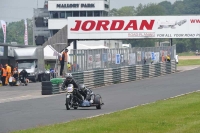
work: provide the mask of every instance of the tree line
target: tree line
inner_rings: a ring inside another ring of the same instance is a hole
[[[200,13],[200,0],[182,0],[172,3],[168,1],[164,1],[157,4],[155,3],[144,4],[144,5],[140,4],[136,7],[132,6],[125,6],[121,8],[118,9],[114,8],[110,11],[110,16],[156,16],[177,15],[199,15]],[[19,44],[24,44],[24,20],[21,20],[21,21],[9,23],[7,26],[7,41],[8,43],[12,42],[16,42]],[[177,44],[177,51],[178,53],[190,51],[200,50],[200,39],[173,39],[173,44]],[[123,40],[123,43],[129,43],[134,47],[150,47],[155,46],[155,42],[158,42],[169,41],[169,39],[135,39],[133,40]],[[28,33],[29,45],[33,45],[33,29],[32,20],[28,18]],[[3,33],[1,28],[0,31],[0,42],[3,42]]]

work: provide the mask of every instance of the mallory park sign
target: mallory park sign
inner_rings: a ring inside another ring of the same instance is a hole
[[[95,8],[95,4],[87,3],[89,4],[80,3],[82,4],[57,4],[56,7],[59,8],[81,8],[79,7],[84,8]]]

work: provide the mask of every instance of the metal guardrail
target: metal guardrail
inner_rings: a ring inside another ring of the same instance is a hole
[[[88,87],[91,88],[99,87],[112,84],[128,82],[134,81],[147,78],[157,77],[163,75],[174,73],[176,72],[176,64],[175,60],[170,61],[172,62],[168,62],[162,63],[162,62],[154,64],[140,65],[130,66],[115,68],[103,69],[90,71],[78,72],[72,73],[73,76],[79,83],[84,84]]]
[[[143,79],[148,78],[157,77],[163,75],[174,73],[176,72],[176,64],[175,60],[170,61],[172,62],[166,62],[164,63],[162,62],[154,64],[139,65],[122,67],[105,69],[96,70],[80,72],[76,72],[72,73],[73,77],[80,83],[78,84],[84,84],[88,87],[92,89],[92,88],[104,86],[113,84],[129,82]],[[48,80],[42,82],[42,95],[47,95],[58,94],[60,93],[60,89],[59,85],[55,85],[53,84]],[[50,75],[53,76],[51,74],[47,74],[50,79]]]

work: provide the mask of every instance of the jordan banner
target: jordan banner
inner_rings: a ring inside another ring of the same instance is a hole
[[[25,19],[24,21],[25,27],[24,40],[24,44],[27,45],[28,45],[28,35],[27,24],[27,20]]]
[[[1,20],[2,32],[3,30],[4,38],[4,43],[6,43],[6,22],[3,20]]]

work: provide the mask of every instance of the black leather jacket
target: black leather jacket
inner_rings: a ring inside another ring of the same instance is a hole
[[[28,76],[28,74],[26,70],[22,70],[19,75],[23,76],[23,78],[27,78]]]
[[[72,78],[72,79],[73,80],[69,81],[65,79],[64,83],[62,85],[62,89],[63,89],[69,85],[69,84],[73,84],[74,88],[75,88],[79,89],[79,85],[78,82],[74,81],[76,80]]]
[[[93,95],[93,91],[91,89],[87,88],[83,91],[84,90],[80,90],[80,94],[85,97],[84,98],[84,99],[89,100],[90,100],[91,96],[92,93]]]

